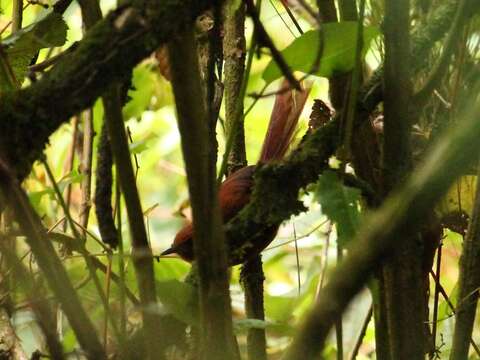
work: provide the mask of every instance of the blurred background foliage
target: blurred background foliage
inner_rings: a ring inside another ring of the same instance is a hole
[[[264,269],[266,275],[265,290],[266,323],[246,320],[238,267],[232,268],[231,291],[236,330],[243,345],[245,330],[252,326],[267,326],[268,353],[275,360],[290,341],[293,327],[316,298],[320,289],[328,280],[329,270],[335,266],[337,240],[348,241],[361,219],[361,206],[358,193],[346,188],[331,174],[323,174],[318,186],[302,196],[310,211],[284,222],[276,239],[263,253]],[[133,70],[132,86],[128,94],[130,98],[123,110],[131,141],[130,148],[137,172],[137,183],[141,198],[150,242],[156,256],[171,244],[174,236],[189,215],[187,202],[188,193],[170,84],[160,75],[155,58],[151,56]],[[83,177],[79,170],[80,145],[72,149],[72,136],[82,137],[83,126],[81,122],[76,133],[70,123],[63,126],[52,136],[45,152],[47,161],[63,194],[71,187],[70,211],[78,219],[81,204],[81,182]],[[191,265],[175,257],[164,257],[154,264],[158,295],[161,302],[158,312],[170,313],[188,323],[194,322],[197,315],[191,305],[192,289],[182,282]],[[24,184],[31,202],[42,218],[47,228],[62,232],[64,215],[42,163],[37,163]],[[97,293],[87,274],[83,260],[78,255],[65,252],[62,256],[65,266],[100,334],[105,334],[105,314]],[[26,352],[30,354],[45,347],[41,333],[25,301],[21,286],[12,279],[13,288],[15,329]],[[275,97],[271,96],[259,98],[245,120],[246,149],[249,163],[256,163]],[[286,48],[299,35],[277,0],[263,1],[262,20],[279,49]],[[443,246],[441,282],[454,304],[462,237],[456,233],[446,231]],[[348,357],[357,343],[371,304],[369,291],[363,291],[344,316],[344,352]],[[82,38],[81,13],[75,1],[63,16],[68,27],[66,43],[61,47],[41,50],[37,62],[59,53]],[[93,211],[89,219],[87,249],[115,272],[119,272],[118,252],[108,257],[98,243],[99,232]],[[312,89],[300,122],[299,139],[305,133],[314,98],[328,101],[328,80],[312,76]],[[471,208],[475,178],[470,177],[453,189],[442,206]],[[441,299],[437,335],[443,340],[442,354],[448,355],[453,327],[452,313],[445,300]],[[269,62],[269,56],[255,57],[246,93],[259,93],[265,84],[262,74]],[[121,218],[125,255],[126,286],[136,293],[136,283],[129,257],[129,234],[126,216],[122,211]],[[371,73],[382,60],[381,38],[376,37],[366,56],[366,74]],[[370,320],[357,359],[374,358],[374,327]],[[34,2],[25,2],[23,26],[39,20],[48,10]],[[66,351],[74,351],[77,345],[74,335],[65,319],[59,316],[58,326]],[[10,0],[0,0],[0,28],[2,39],[8,36],[12,4]],[[108,288],[112,315],[120,312],[121,294],[118,287],[102,274],[101,279]],[[378,26],[383,11],[377,1],[370,1],[367,6],[366,23]],[[24,242],[20,241],[17,248],[38,280],[43,281]],[[127,302],[127,330],[132,331],[140,321],[140,316],[131,303]],[[97,101],[93,109],[95,133],[100,134],[103,112],[101,101]],[[220,122],[217,131],[220,155],[225,143],[224,131]],[[335,358],[336,348],[333,339],[325,353],[326,359]],[[114,8],[115,0],[100,0],[104,13]],[[312,23],[304,19],[299,19],[304,30],[312,29]],[[68,161],[71,152],[76,153],[71,171]],[[278,88],[278,80],[269,85],[268,91]],[[245,103],[247,108],[255,99],[247,96]],[[247,22],[247,40],[251,33],[251,23]],[[338,200],[340,194],[343,200],[342,204],[328,202]],[[477,325],[473,339],[480,336]],[[94,136],[94,150],[99,137]],[[42,2],[51,6],[50,0]]]

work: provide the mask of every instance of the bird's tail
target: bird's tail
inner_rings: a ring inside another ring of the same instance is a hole
[[[264,163],[282,159],[287,151],[295,134],[299,117],[304,107],[310,88],[304,88],[300,91],[293,89],[285,91],[280,91],[276,96],[275,102],[261,152],[259,162]],[[280,89],[288,88],[289,84],[286,79],[281,85]]]

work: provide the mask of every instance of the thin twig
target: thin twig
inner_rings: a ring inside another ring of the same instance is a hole
[[[385,256],[396,250],[398,234],[405,230],[413,231],[422,225],[417,222],[430,212],[432,207],[473,159],[477,156],[477,138],[480,134],[480,125],[476,116],[480,110],[480,102],[477,102],[466,108],[464,115],[454,127],[447,129],[427,155],[423,166],[417,169],[396,193],[387,199],[377,212],[371,214],[369,219],[365,219],[357,234],[357,238],[352,241],[348,257],[333,272],[327,284],[310,314],[308,314],[294,337],[293,341],[285,355],[287,360],[314,358],[322,350],[327,336],[337,315],[342,313],[351,300],[363,287]],[[414,238],[404,237],[405,242]],[[479,90],[477,85],[474,90]]]
[[[48,238],[40,219],[29,202],[27,196],[11,173],[8,167],[4,162],[0,162],[0,186],[4,195],[8,202],[15,212],[16,218],[20,226],[27,236],[27,241],[30,246],[40,268],[44,273],[46,279],[61,305],[80,344],[87,354],[87,357],[91,359],[106,359],[106,355],[100,342],[96,334],[96,330],[87,315],[71,283],[65,270],[52,245]]]
[[[290,9],[287,2],[285,1],[280,1],[287,13],[293,23],[299,32],[300,34],[304,34],[304,32],[301,27],[294,15]]]
[[[439,286],[441,281],[437,281],[435,282],[434,305],[433,309],[432,328],[432,335],[433,349],[437,348],[436,347],[437,324],[438,316],[438,312],[439,298],[440,290]],[[440,243],[437,249],[436,273],[440,278],[441,267],[442,241],[440,239]],[[433,351],[429,359],[433,358],[434,353]]]
[[[81,163],[81,172],[83,175],[81,186],[81,201],[79,213],[80,213],[80,219],[79,221],[83,228],[88,228],[89,215],[91,207],[91,189],[92,167],[93,143],[94,132],[93,115],[93,109],[89,109],[83,113],[84,122],[83,135],[83,151]]]
[[[71,143],[67,157],[67,162],[65,172],[66,174],[70,174],[73,168],[75,157],[75,151],[77,143],[77,139],[79,120],[79,116],[74,116],[72,124],[72,138]],[[69,182],[66,189],[66,193],[65,197],[66,207],[70,209],[71,196],[72,188],[72,184]],[[63,222],[63,231],[66,232],[67,222]]]
[[[295,253],[297,272],[297,278],[298,292],[298,296],[300,296],[301,290],[301,283],[300,264],[297,238],[296,233],[295,223],[293,221],[292,223],[294,236]]]
[[[112,265],[111,256],[108,256],[107,261],[108,261],[107,270],[105,278],[106,288],[106,293],[107,303],[110,296],[111,275]],[[110,316],[110,309],[108,306],[107,308],[104,315],[105,316],[104,321],[103,335],[104,339],[104,343],[105,351],[107,351],[108,339],[108,324]]]
[[[46,160],[43,158],[43,163],[47,174],[55,192],[58,201],[64,212],[76,242],[74,247],[83,257],[98,294],[102,302],[105,312],[108,312],[109,304],[98,277],[96,273],[96,268],[93,263],[93,261],[85,247],[84,243],[84,239],[77,229],[64,200],[53,174]],[[112,321],[111,323],[114,336],[118,339],[119,334],[115,322]]]
[[[255,27],[255,33],[258,39],[259,45],[265,46],[270,49],[272,57],[277,64],[279,68],[284,76],[289,82],[292,87],[300,91],[301,87],[299,82],[294,76],[289,66],[286,62],[282,55],[275,46],[272,40],[266,31],[259,17],[258,11],[254,4],[252,0],[245,0],[247,7],[247,12],[252,19]]]
[[[417,108],[422,108],[425,103],[428,99],[443,77],[449,64],[450,59],[460,36],[461,28],[464,24],[464,21],[467,17],[468,10],[467,0],[459,0],[457,10],[450,29],[444,44],[442,53],[433,67],[433,69],[422,88],[413,96],[413,100]]]
[[[456,309],[449,297],[446,291],[441,284],[440,281],[434,272],[431,269],[430,274],[435,282],[436,286],[438,286],[439,291],[442,296],[451,310],[454,315],[456,313]],[[476,352],[477,356],[479,356],[480,358],[480,349],[476,343],[474,341],[471,337],[470,342],[470,343]]]
[[[65,51],[50,57],[43,61],[43,62],[31,65],[28,68],[31,73],[39,72],[43,72],[44,71],[51,66],[55,64],[65,56],[75,49],[76,47],[76,43],[74,43]]]
[[[343,360],[344,355],[343,344],[343,314],[339,314],[335,321],[335,330],[337,350],[337,360]],[[336,247],[337,253],[336,266],[339,266],[343,258],[343,248],[342,244],[338,240],[338,234],[337,237],[337,249]]]
[[[128,290],[125,283],[125,265],[124,256],[125,258],[122,231],[122,221],[121,200],[121,196],[120,187],[117,181],[115,185],[115,205],[118,240],[118,264],[119,280],[118,284],[119,288],[120,318],[119,322],[120,324],[120,333],[123,339],[125,338],[127,329],[126,298],[127,292]]]
[[[354,347],[350,358],[351,360],[355,360],[356,359],[358,354],[364,338],[369,324],[371,320],[373,313],[373,305],[371,305],[368,312],[363,324],[359,335]]]
[[[51,310],[44,296],[45,291],[41,287],[34,279],[22,263],[22,260],[18,258],[17,254],[7,247],[2,238],[0,244],[0,250],[15,274],[19,278],[19,283],[24,290],[28,300],[28,306],[32,309],[38,323],[45,336],[46,343],[50,352],[50,357],[54,360],[64,360],[62,345],[56,333],[53,321],[54,317]]]

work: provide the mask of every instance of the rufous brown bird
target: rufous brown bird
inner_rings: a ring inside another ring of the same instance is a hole
[[[219,189],[219,201],[224,224],[226,223],[241,211],[244,207],[249,202],[254,183],[253,175],[258,164],[262,164],[280,160],[284,157],[291,143],[297,128],[298,120],[306,101],[309,90],[297,91],[293,90],[279,92],[276,96],[275,102],[259,159],[257,164],[244,167],[231,174],[221,185]],[[274,239],[278,230],[278,226],[268,228],[261,237],[243,251],[234,251],[238,249],[228,248],[229,260],[230,265],[235,265],[241,263],[264,250]],[[180,257],[189,262],[194,260],[193,242],[194,238],[194,230],[192,222],[188,222],[176,235],[171,247],[162,253],[162,255],[177,253]],[[241,241],[235,240],[235,247],[240,247],[249,240]],[[280,89],[285,89],[289,84],[285,80]]]

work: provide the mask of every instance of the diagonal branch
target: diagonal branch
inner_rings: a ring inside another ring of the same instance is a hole
[[[92,105],[113,81],[120,80],[140,61],[151,54],[160,45],[165,43],[181,30],[192,25],[196,16],[202,13],[210,5],[211,1],[205,0],[181,0],[176,1],[154,2],[135,1],[135,5],[122,7],[112,12],[89,31],[73,52],[69,52],[39,81],[24,89],[3,94],[0,100],[0,151],[11,166],[17,170],[18,175],[21,179],[28,173],[33,162],[38,159],[50,136],[61,124],[80,111]]]
[[[478,100],[452,128],[446,130],[427,156],[423,165],[415,171],[402,188],[389,197],[381,208],[370,216],[359,230],[346,259],[333,272],[329,282],[324,289],[313,309],[306,317],[284,359],[310,359],[315,357],[323,347],[327,336],[338,314],[342,313],[350,301],[363,287],[383,259],[395,250],[397,234],[402,233],[407,235],[419,228],[424,217],[462,172],[478,155],[477,140],[480,135],[480,123],[476,117],[480,110],[480,103]]]
[[[135,8],[123,7],[111,13],[94,27],[70,54],[66,55],[57,65],[38,82],[23,90],[5,94],[0,100],[0,151],[17,172],[18,176],[23,177],[29,172],[32,163],[38,158],[52,133],[72,115],[92,105],[96,98],[102,94],[111,82],[120,79],[124,73],[183,28],[193,23],[193,18],[209,6],[209,1],[184,0],[156,3],[156,8],[145,15]],[[258,185],[252,203],[228,229],[233,236],[252,235],[262,228],[261,223],[266,221],[278,223],[305,209],[298,199],[298,191],[315,180],[326,165],[327,160],[334,152],[337,144],[338,124],[334,122],[319,130],[307,138],[284,165],[268,165],[259,170],[257,177],[260,182],[265,181],[265,185]],[[415,31],[412,37],[412,56],[416,59],[424,59],[435,42],[441,39],[450,26],[452,17],[455,13],[457,0],[452,0],[435,10],[431,20],[421,30]],[[382,71],[379,71],[362,90],[362,98],[357,105],[356,123],[363,122],[382,99],[381,83]],[[64,94],[75,92],[76,96],[65,97]],[[288,179],[286,186],[277,179]],[[154,27],[148,22],[154,18]],[[171,21],[173,13],[176,21]]]
[[[30,204],[28,198],[2,159],[0,163],[0,188],[2,194],[14,211],[15,217],[26,236],[27,242],[36,258],[39,267],[43,272],[48,283],[53,292],[58,299],[72,327],[80,345],[87,354],[87,359],[106,359],[106,354],[97,336],[95,328],[86,313],[68,277],[67,273],[53,247],[52,242],[48,240],[46,231],[42,224],[40,219]]]

